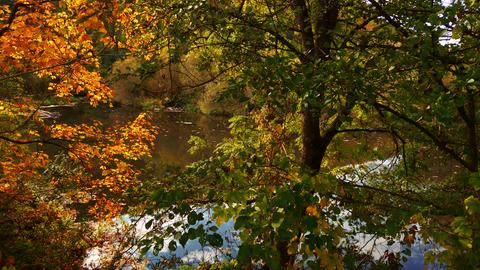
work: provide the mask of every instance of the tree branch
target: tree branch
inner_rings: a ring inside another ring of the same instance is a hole
[[[391,17],[377,1],[373,0],[368,0],[377,10],[381,16],[385,17],[385,19],[401,33],[404,37],[408,37],[409,35],[409,33],[396,21]]]
[[[18,2],[14,4],[8,19],[7,18],[6,26],[0,29],[0,37],[2,37],[9,29],[10,31],[11,26],[13,23],[17,15],[17,13],[21,7],[28,7],[28,6],[44,4],[45,3],[59,1],[57,0],[43,0],[45,1],[41,1],[34,4],[30,4],[19,2]]]
[[[354,128],[350,129],[346,129],[338,130],[335,132],[340,133],[357,132],[365,132],[372,133],[376,132],[383,133],[389,133],[393,132],[389,129],[378,128],[378,129],[359,128],[358,128]]]
[[[424,126],[417,122],[411,119],[405,115],[385,105],[384,105],[377,102],[372,105],[379,111],[383,110],[391,113],[400,119],[415,127],[417,129],[422,133],[432,140],[434,144],[438,147],[444,152],[449,155],[456,160],[463,166],[468,169],[472,171],[473,169],[461,156],[452,149],[448,147],[446,142],[440,139],[431,132]]]
[[[377,187],[367,185],[363,184],[356,184],[351,182],[345,181],[338,179],[340,180],[342,184],[356,188],[360,188],[372,190],[372,191],[384,193],[392,196],[400,198],[407,201],[411,201],[419,203],[423,203],[426,204],[431,205],[438,209],[443,209],[443,208],[430,201],[428,201],[422,198],[421,199],[417,198],[413,198],[400,193],[398,193],[388,190]]]
[[[31,74],[40,71],[51,69],[57,67],[64,66],[68,66],[81,59],[73,59],[64,63],[60,63],[55,65],[44,67],[33,70],[17,73],[9,75],[2,77],[0,77],[0,81],[3,81],[21,76]]]
[[[52,141],[50,140],[20,140],[12,139],[2,135],[0,135],[0,139],[11,143],[24,145],[27,144],[33,144],[38,143],[54,145],[64,149],[69,149],[63,145],[60,144]]]

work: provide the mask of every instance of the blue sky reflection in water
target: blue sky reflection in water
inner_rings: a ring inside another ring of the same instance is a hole
[[[196,265],[202,262],[212,262],[236,257],[241,242],[234,227],[234,220],[229,220],[218,225],[218,233],[223,237],[223,244],[219,249],[206,245],[202,246],[198,239],[188,240],[184,247],[173,236],[169,236],[164,239],[164,247],[155,254],[151,249],[146,256],[150,264],[156,265],[162,263],[162,261],[176,259],[179,263]],[[398,239],[391,244],[387,239],[369,234],[359,233],[353,235],[347,233],[356,230],[345,221],[341,226],[349,236],[348,241],[361,247],[361,251],[372,256],[376,260],[381,260],[385,255],[391,252],[400,254],[402,269],[412,270],[429,269],[447,269],[443,264],[424,265],[424,254],[429,251],[434,253],[443,249],[432,242],[426,242],[417,234],[415,241],[411,246],[401,243]],[[360,183],[366,179],[366,174],[371,176],[386,169],[390,169],[400,162],[399,156],[385,160],[373,161],[358,165],[343,167],[347,171],[354,167],[355,173],[346,176],[348,180]],[[203,220],[190,226],[187,219],[177,215],[173,217],[155,221],[153,227],[158,226],[157,230],[164,230],[169,226],[177,222],[183,222],[186,230],[200,226],[208,227],[216,224],[213,214],[213,210],[209,208],[198,208],[194,211],[203,215]],[[149,233],[150,229],[146,229],[146,224],[154,217],[146,216],[139,219],[126,215],[117,221],[117,225],[124,224],[133,224],[135,228],[135,239],[141,239]],[[91,250],[85,264],[95,266],[95,261],[101,258],[102,250]],[[171,241],[176,241],[176,248],[173,252],[168,247]],[[338,215],[348,219],[349,211],[344,210]],[[129,247],[133,256],[138,256],[138,249]],[[411,224],[409,228],[415,226],[420,229],[418,224]]]

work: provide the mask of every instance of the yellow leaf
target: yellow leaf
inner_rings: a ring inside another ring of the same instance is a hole
[[[315,205],[310,205],[308,206],[307,206],[306,210],[305,210],[307,214],[307,215],[312,216],[318,217],[318,213],[317,209]]]

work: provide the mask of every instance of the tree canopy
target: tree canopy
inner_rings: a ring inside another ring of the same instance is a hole
[[[160,216],[176,213],[186,216],[191,225],[202,219],[194,207],[211,207],[217,222],[202,230],[190,230],[182,224],[167,230],[154,230],[141,243],[145,252],[152,247],[157,250],[168,244],[172,248],[198,237],[206,244],[221,246],[223,240],[216,230],[221,221],[233,219],[242,241],[236,260],[241,267],[257,266],[273,269],[303,268],[322,269],[399,267],[419,235],[443,248],[425,253],[426,263],[440,262],[451,268],[480,268],[479,249],[480,182],[477,111],[480,70],[480,4],[475,1],[409,1],[249,0],[176,0],[78,1],[6,1],[0,8],[0,61],[2,89],[6,93],[0,102],[1,198],[3,207],[0,223],[18,227],[29,218],[29,210],[44,218],[47,210],[56,213],[56,219],[65,218],[64,211],[75,214],[60,198],[70,189],[87,194],[105,211],[96,214],[104,218],[118,213],[118,204],[110,203],[109,192],[119,192],[134,186],[139,172],[129,161],[147,156],[156,133],[144,113],[124,128],[104,129],[99,123],[76,125],[47,125],[38,115],[39,100],[20,92],[31,74],[47,83],[49,90],[68,101],[75,95],[84,95],[92,106],[111,102],[112,92],[106,80],[106,53],[116,52],[118,57],[133,55],[140,58],[145,69],[181,63],[189,56],[198,59],[198,68],[212,75],[205,83],[221,78],[229,82],[218,98],[234,98],[245,107],[244,113],[230,118],[231,136],[217,146],[210,158],[189,165],[179,175],[162,178],[146,200],[148,214]],[[354,236],[360,233],[402,242],[407,247],[402,254],[387,253],[377,261],[359,248]],[[59,162],[30,145],[52,144],[65,151],[65,159],[72,164],[59,173],[52,173]],[[388,160],[387,169],[370,170],[367,160]],[[163,243],[170,234],[176,234],[178,241]],[[353,148],[347,141],[356,141]]]
[[[229,210],[216,209],[219,219],[234,218],[236,228],[240,230],[242,243],[237,259],[242,263],[262,262],[272,269],[301,264],[315,254],[318,260],[312,267],[358,267],[350,252],[353,247],[342,241],[348,233],[343,230],[345,219],[339,218],[340,208],[352,212],[346,220],[359,220],[365,223],[356,231],[373,232],[380,236],[399,237],[413,221],[421,223],[423,239],[433,239],[447,250],[429,258],[444,258],[448,265],[478,265],[473,251],[478,240],[475,235],[476,206],[478,202],[475,184],[478,167],[478,157],[476,116],[478,47],[476,20],[479,3],[455,1],[447,4],[441,1],[267,1],[188,1],[148,2],[162,8],[158,16],[164,18],[163,35],[172,40],[169,44],[175,61],[181,61],[181,53],[199,53],[205,60],[207,68],[228,73],[230,84],[225,94],[240,97],[249,109],[249,114],[232,118],[232,138],[219,146],[212,159],[192,165],[183,176],[185,187],[199,202],[210,201]],[[341,139],[353,136],[373,136],[389,137],[391,147],[369,147],[368,142],[362,147],[360,157],[383,158],[397,156],[402,161],[388,173],[373,174],[357,182],[340,177],[333,164],[354,162],[343,153]],[[448,164],[446,170],[434,171],[439,164]],[[161,206],[165,197],[154,194]],[[409,244],[412,234],[401,238]]]
[[[99,123],[71,125],[46,122],[42,117],[41,108],[50,91],[68,103],[74,95],[83,95],[92,106],[111,102],[112,90],[102,76],[100,68],[102,52],[117,45],[114,38],[115,24],[119,15],[116,1],[36,1],[2,1],[0,8],[0,86],[2,93],[0,104],[0,173],[1,233],[0,256],[13,255],[22,269],[69,268],[79,267],[86,247],[92,245],[85,226],[78,226],[77,220],[83,218],[75,204],[86,204],[88,215],[104,219],[118,214],[122,208],[121,203],[123,199],[114,199],[112,194],[121,193],[136,184],[138,171],[130,162],[149,154],[156,132],[149,122],[146,114],[140,115],[127,126],[106,129]],[[33,78],[48,85],[41,89],[43,98],[32,97]],[[58,149],[58,155],[50,156],[44,151],[48,145]]]

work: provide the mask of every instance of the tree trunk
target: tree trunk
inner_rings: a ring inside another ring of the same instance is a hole
[[[325,1],[319,0],[312,3],[315,14],[311,14],[308,9],[308,6],[304,0],[292,0],[293,7],[295,11],[296,20],[300,29],[302,29],[301,35],[303,50],[305,54],[305,59],[300,59],[307,68],[305,68],[304,77],[307,79],[311,79],[318,75],[315,69],[315,64],[320,60],[327,58],[332,35],[332,31],[336,26],[338,14],[338,7],[336,1]],[[302,111],[302,164],[314,174],[319,172],[323,158],[335,132],[330,132],[321,137],[320,122],[319,124],[320,109],[312,106],[311,102],[307,100]],[[318,100],[323,99],[324,92],[318,93]],[[307,67],[313,64],[313,67]]]
[[[338,13],[338,7],[334,5],[329,5],[329,1],[318,0],[315,4],[319,7],[325,7],[325,9],[317,9],[317,14],[311,14],[305,0],[292,0],[292,7],[294,10],[298,26],[301,31],[302,50],[304,54],[304,58],[300,59],[304,67],[304,76],[305,80],[312,80],[317,74],[314,67],[319,60],[328,58],[329,44],[331,40],[332,31],[336,25]],[[320,128],[320,113],[321,109],[313,106],[311,101],[306,100],[302,112],[302,164],[314,175],[320,171],[321,164],[327,149],[336,132],[336,128],[327,128],[326,132],[322,134]],[[286,268],[294,263],[295,257],[288,254],[288,242],[278,242],[277,249],[280,253],[282,265]],[[317,99],[322,100],[324,93],[319,91]]]
[[[302,112],[303,123],[302,124],[302,164],[308,168],[314,173],[319,172],[321,164],[325,151],[321,152],[322,140],[320,133],[319,117],[317,113],[314,112],[310,105],[307,104]]]
[[[478,172],[478,163],[479,159],[478,154],[478,149],[476,129],[477,129],[476,116],[476,109],[474,97],[473,93],[469,93],[469,97],[467,105],[468,107],[467,114],[468,112],[468,120],[467,124],[468,134],[468,140],[469,148],[468,161],[471,167],[470,170],[474,172]]]

